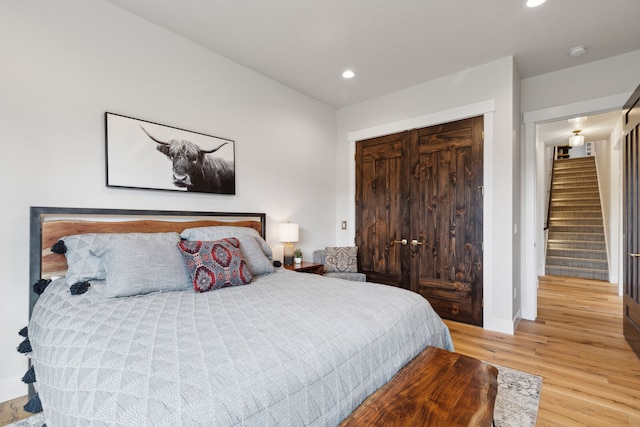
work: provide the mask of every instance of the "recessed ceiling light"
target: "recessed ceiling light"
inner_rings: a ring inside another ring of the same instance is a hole
[[[538,7],[539,6],[543,4],[547,0],[526,0],[526,1],[525,5],[530,8]]]
[[[347,70],[342,73],[342,77],[346,79],[350,79],[354,77],[355,75],[355,73],[351,70]]]
[[[576,46],[569,50],[569,55],[572,57],[578,57],[586,53],[587,49],[587,47],[585,46]]]

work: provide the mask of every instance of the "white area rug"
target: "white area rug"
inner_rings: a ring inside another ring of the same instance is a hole
[[[494,364],[499,371],[498,380],[498,390],[494,412],[495,427],[535,427],[539,404],[542,381],[542,377]],[[37,414],[26,419],[8,425],[7,427],[41,427],[44,422],[43,414]]]
[[[542,383],[542,377],[499,365],[493,364],[499,370],[498,379],[498,391],[495,404],[494,413],[494,419],[495,427],[535,427],[539,406]]]

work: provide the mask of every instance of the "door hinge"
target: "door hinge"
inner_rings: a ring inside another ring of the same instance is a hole
[[[477,186],[477,189],[481,190],[481,194],[484,198],[484,186],[480,185],[482,186]]]
[[[481,134],[481,137],[484,142],[485,136],[485,134],[484,129]]]

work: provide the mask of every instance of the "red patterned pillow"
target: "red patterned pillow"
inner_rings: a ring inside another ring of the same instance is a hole
[[[180,241],[178,244],[192,279],[195,291],[204,292],[225,287],[243,285],[251,282],[252,276],[247,264],[241,257],[240,244],[236,238],[227,238],[215,241]]]

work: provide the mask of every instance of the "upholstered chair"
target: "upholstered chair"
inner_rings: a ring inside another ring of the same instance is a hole
[[[366,275],[357,271],[357,247],[327,247],[327,248],[313,251],[313,262],[324,265],[325,271],[324,275],[328,277],[334,277],[354,281],[366,282]]]

